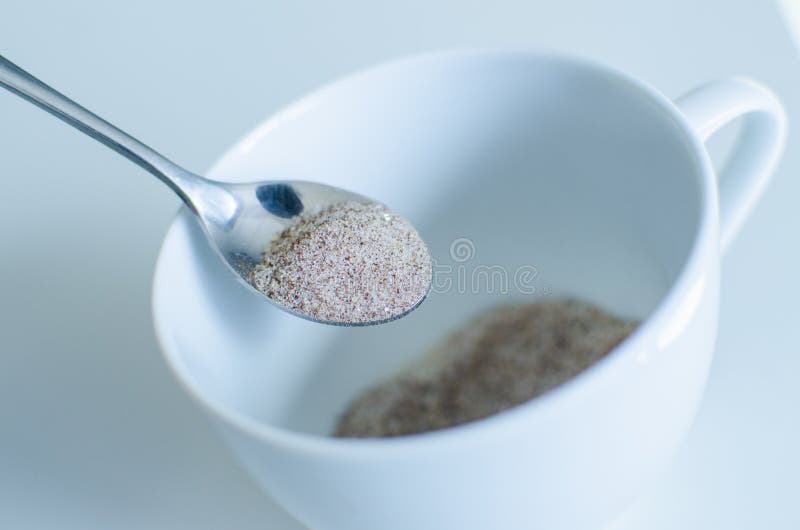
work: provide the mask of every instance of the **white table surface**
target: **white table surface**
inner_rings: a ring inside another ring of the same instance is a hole
[[[462,1],[214,2],[76,2],[3,0],[0,12],[0,52],[194,170],[203,170],[237,137],[287,101],[336,76],[399,55],[439,48],[498,46],[547,46],[591,56],[638,74],[673,97],[702,81],[733,73],[749,74],[772,86],[785,101],[793,126],[785,159],[765,197],[724,262],[720,336],[709,387],[695,427],[668,473],[618,522],[615,529],[794,529],[800,527],[800,376],[800,348],[797,343],[800,291],[800,151],[795,149],[800,125],[800,60],[773,4],[764,0],[578,1]],[[2,92],[0,96],[0,349],[0,528],[208,529],[217,528],[295,530],[300,527],[276,507],[235,463],[199,411],[175,385],[157,351],[150,322],[150,280],[160,240],[179,203],[160,183],[118,156],[16,98]]]

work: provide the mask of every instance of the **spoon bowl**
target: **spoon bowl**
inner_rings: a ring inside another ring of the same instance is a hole
[[[254,267],[260,262],[262,254],[284,229],[292,225],[299,215],[317,213],[333,205],[345,202],[375,203],[375,201],[357,193],[326,184],[307,181],[267,181],[243,183],[227,183],[207,180],[209,186],[215,186],[226,192],[233,198],[235,206],[229,216],[220,218],[195,210],[211,246],[239,281],[253,291],[263,296],[254,286],[251,278]],[[431,281],[428,288],[413,305],[405,311],[380,320],[346,322],[315,319],[306,314],[282,305],[277,300],[269,299],[272,303],[295,316],[330,325],[351,326],[376,325],[401,318],[415,309],[423,302],[430,290]]]

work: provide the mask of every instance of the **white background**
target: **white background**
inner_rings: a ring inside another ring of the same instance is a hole
[[[724,263],[720,339],[708,391],[695,427],[671,469],[613,528],[626,529],[792,529],[800,527],[800,383],[800,302],[800,153],[796,148],[800,121],[800,62],[774,5],[764,0],[672,0],[448,1],[227,2],[80,2],[0,0],[0,52],[191,169],[202,171],[235,139],[285,103],[331,78],[398,55],[450,47],[541,46],[580,53],[631,71],[673,97],[703,81],[733,73],[749,74],[774,88],[787,105],[792,129],[784,164]],[[275,507],[232,460],[199,411],[175,385],[157,351],[150,322],[150,280],[159,242],[179,203],[163,185],[122,158],[10,94],[0,93],[0,494],[0,529],[122,528],[216,528],[296,530],[300,527]]]

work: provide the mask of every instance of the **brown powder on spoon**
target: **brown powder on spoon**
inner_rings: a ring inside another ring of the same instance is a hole
[[[453,334],[407,371],[367,391],[353,401],[341,417],[334,434],[340,437],[390,437],[436,430],[484,418],[534,398],[554,388],[582,371],[608,353],[635,328],[635,323],[617,318],[590,304],[568,299],[555,299],[526,304],[497,307],[475,318]]]
[[[252,272],[251,281],[256,288],[281,305],[316,320],[338,323],[371,323],[399,317],[415,307],[425,296],[430,286],[432,267],[428,250],[416,230],[404,219],[380,203],[348,201],[333,205],[318,213],[300,216],[297,222],[285,229],[265,252],[262,260]]]

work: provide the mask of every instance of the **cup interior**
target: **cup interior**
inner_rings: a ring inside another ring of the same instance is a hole
[[[475,313],[495,304],[545,296],[572,295],[629,318],[646,320],[675,282],[692,249],[702,208],[698,170],[693,149],[666,103],[631,80],[598,67],[553,56],[521,53],[443,54],[394,63],[342,80],[294,104],[253,131],[222,157],[209,176],[222,180],[290,179],[315,180],[341,186],[381,200],[411,220],[426,240],[436,263],[434,292],[416,312],[398,321],[372,328],[337,328],[312,323],[287,315],[239,285],[211,251],[188,211],[182,211],[169,231],[160,256],[154,287],[156,326],[167,356],[192,388],[220,406],[274,427],[316,435],[327,435],[350,400],[367,387],[394,374]]]

